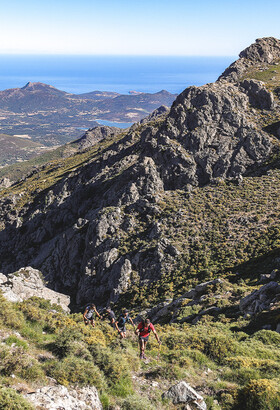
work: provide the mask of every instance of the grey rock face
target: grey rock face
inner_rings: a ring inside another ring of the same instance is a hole
[[[232,83],[230,76],[220,81],[200,87],[190,87],[178,96],[169,113],[159,112],[148,122],[134,125],[119,141],[112,143],[102,152],[102,156],[90,160],[64,177],[47,192],[39,192],[32,203],[28,204],[20,211],[16,206],[21,194],[3,200],[0,205],[1,223],[6,227],[0,233],[0,270],[6,274],[28,265],[41,270],[51,289],[71,295],[74,303],[83,304],[93,299],[99,304],[115,300],[137,280],[140,284],[149,284],[171,270],[175,266],[179,256],[178,250],[164,241],[164,230],[153,221],[155,215],[159,218],[160,211],[157,202],[164,190],[181,189],[190,193],[192,188],[228,178],[242,183],[242,176],[267,160],[275,144],[269,134],[260,129],[259,119],[253,106],[265,111],[274,107],[273,97],[259,81],[245,81],[240,85]],[[81,143],[86,147],[111,132],[106,126],[90,131]],[[150,248],[140,245],[134,247],[141,225],[145,225],[145,232],[140,232],[146,244],[151,243]]]
[[[180,297],[169,302],[165,302],[161,303],[149,310],[145,312],[145,316],[149,317],[155,323],[160,321],[167,316],[172,312],[172,316],[169,321],[171,322],[177,322],[178,313],[183,303],[188,299],[191,301],[187,305],[192,306],[199,303],[202,295],[207,294],[209,288],[214,286],[218,284],[222,284],[223,280],[218,278],[210,281],[199,284],[194,288],[185,293]],[[208,312],[202,311],[196,316],[198,320],[202,315]],[[187,318],[183,317],[179,322],[185,322]],[[142,319],[138,316],[138,320]]]
[[[256,40],[256,42],[248,47],[239,54],[240,58],[244,58],[258,62],[272,63],[275,60],[280,59],[280,41],[273,37],[268,37],[264,38],[260,38]]]
[[[33,393],[26,394],[25,397],[28,400],[37,408],[49,410],[102,410],[102,406],[96,388],[92,386],[74,389],[68,389],[63,386],[48,386],[37,390]]]
[[[109,137],[113,137],[117,135],[122,131],[121,129],[116,127],[102,126],[96,126],[96,127],[89,129],[81,138],[76,141],[74,141],[74,143],[79,145],[79,150],[83,150],[91,147],[100,141],[104,139]]]
[[[249,98],[244,88],[236,86],[230,83],[215,83],[199,87],[189,87],[178,97],[173,105],[165,123],[155,135],[146,137],[147,144],[146,149],[150,151],[156,164],[160,169],[160,173],[164,183],[165,189],[170,189],[180,188],[187,184],[202,185],[218,178],[235,178],[244,173],[253,165],[264,160],[271,153],[272,145],[269,135],[258,129],[256,124],[252,123],[250,103]],[[268,104],[270,93],[259,85],[255,94],[255,101],[263,100],[259,94],[265,94],[266,98],[264,103]]]
[[[164,398],[168,398],[172,400],[173,404],[187,403],[191,410],[197,409],[202,410],[206,410],[207,408],[206,404],[203,399],[203,397],[198,394],[190,385],[183,381],[182,381],[177,384],[173,386],[165,393],[163,395]]]
[[[256,108],[269,110],[273,109],[275,105],[274,102],[274,97],[272,93],[266,89],[264,85],[265,84],[260,81],[254,80],[244,80],[244,81],[240,83],[240,86],[244,88],[246,91],[251,105]]]
[[[280,57],[280,40],[273,37],[269,37],[265,38],[257,39],[256,42],[251,45],[244,50],[239,54],[240,59],[231,64],[224,72],[219,78],[219,80],[224,79],[228,81],[238,81],[241,77],[244,72],[250,68],[256,66],[261,66],[273,63],[279,61]]]
[[[166,117],[170,110],[167,106],[162,105],[151,113],[151,114],[140,121],[140,124],[145,124],[150,122],[151,121]]]
[[[266,309],[269,309],[270,305],[274,303],[280,299],[280,285],[276,282],[272,281],[264,285],[259,289],[255,291],[248,295],[240,301],[239,307],[242,313],[246,314],[253,315],[262,311]]]
[[[67,312],[69,312],[69,307],[70,300],[69,296],[59,293],[47,288],[44,284],[42,278],[42,274],[37,270],[30,267],[22,268],[17,272],[16,272],[7,276],[0,274],[0,289],[2,292],[4,297],[10,301],[15,302],[22,301],[29,298],[33,296],[37,296],[59,305]]]

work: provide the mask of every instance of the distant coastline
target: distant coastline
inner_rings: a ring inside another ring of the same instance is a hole
[[[9,88],[22,87],[29,81],[33,82],[37,81],[52,85],[58,89],[77,94],[89,92],[97,90],[102,91],[112,91],[127,95],[130,91],[154,93],[164,89],[172,93],[179,93],[190,85],[201,85],[205,83],[215,81],[220,74],[237,57],[212,57],[136,56],[97,56],[29,55],[0,55],[0,91]]]

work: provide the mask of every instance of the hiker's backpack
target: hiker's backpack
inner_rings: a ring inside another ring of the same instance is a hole
[[[139,330],[140,333],[144,331],[145,327],[145,325],[143,321],[141,322],[142,326]],[[148,327],[148,331],[147,329],[148,333],[150,333],[152,329],[151,328],[149,323]]]
[[[129,316],[126,317],[126,318],[122,315],[120,315],[118,319],[118,326],[122,328],[122,326],[123,328],[128,320],[129,320]]]

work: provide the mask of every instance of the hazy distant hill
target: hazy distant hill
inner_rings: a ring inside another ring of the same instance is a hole
[[[44,152],[48,149],[40,144],[29,139],[16,136],[12,136],[3,134],[0,134],[0,147],[1,145],[0,154],[0,166],[13,163],[20,161],[27,160],[35,156]]]
[[[112,92],[95,91],[78,95],[68,93],[57,89],[49,85],[38,82],[34,83],[29,82],[24,87],[4,90],[0,92],[0,132],[11,135],[26,134],[36,141],[48,146],[55,146],[71,141],[80,136],[84,130],[98,125],[95,119],[100,119],[119,122],[132,123],[139,121],[161,105],[171,106],[176,96],[166,91],[162,91],[154,94],[142,93],[132,93],[128,95],[122,95]]]

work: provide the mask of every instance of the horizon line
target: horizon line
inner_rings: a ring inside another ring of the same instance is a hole
[[[231,57],[238,58],[238,55],[224,54],[168,54],[90,54],[82,53],[84,54],[72,53],[74,54],[66,53],[32,53],[34,52],[26,53],[21,52],[17,53],[1,52],[0,50],[0,56],[32,56],[45,57],[49,56],[78,57],[193,57],[206,57],[204,58],[211,57]]]

